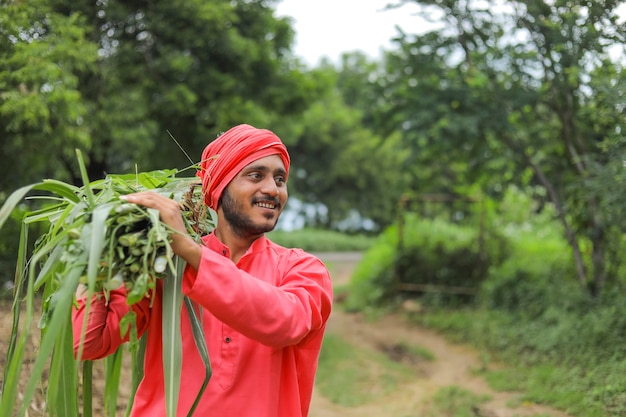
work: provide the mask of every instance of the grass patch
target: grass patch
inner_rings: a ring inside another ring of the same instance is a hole
[[[267,237],[274,242],[285,247],[296,248],[300,248],[310,252],[340,252],[365,251],[371,247],[375,238],[373,237],[361,234],[347,234],[335,231],[316,229],[300,229],[302,230],[289,231],[277,230],[267,233]]]
[[[413,370],[393,361],[381,352],[353,345],[332,334],[326,334],[320,355],[319,366],[316,378],[316,385],[322,394],[333,402],[342,406],[353,407],[375,401],[395,391],[399,385],[413,377]]]
[[[439,417],[443,416],[452,417],[475,417],[477,406],[491,399],[486,395],[477,395],[471,392],[456,386],[444,387],[436,394],[426,415],[428,417]]]
[[[566,334],[581,334],[587,329],[563,313],[561,322],[552,326],[538,324],[539,319],[527,320],[519,316],[500,311],[462,310],[431,310],[413,318],[417,323],[441,331],[456,342],[470,344],[488,354],[482,359],[503,363],[506,367],[491,371],[486,363],[480,372],[494,389],[502,391],[517,391],[523,394],[521,400],[553,406],[577,417],[621,417],[626,415],[626,361],[621,354],[615,353],[610,357],[606,346],[598,345],[594,350],[584,345],[587,339],[579,336],[579,343],[573,338],[567,338],[568,343],[555,343],[555,330],[568,325]],[[614,347],[614,352],[620,352],[619,347]]]

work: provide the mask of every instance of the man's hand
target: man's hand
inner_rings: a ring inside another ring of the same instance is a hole
[[[187,231],[182,216],[180,205],[176,201],[154,192],[148,191],[136,193],[119,197],[129,202],[160,211],[160,220],[171,229],[170,236],[172,240],[171,245],[173,252],[182,258],[191,266],[197,270],[201,259],[202,248],[192,238]]]

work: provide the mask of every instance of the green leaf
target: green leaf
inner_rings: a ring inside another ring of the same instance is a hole
[[[93,413],[92,399],[93,397],[93,361],[89,360],[83,362],[83,378],[82,382],[83,392],[83,417],[91,417]]]
[[[117,400],[118,396],[121,377],[121,372],[123,364],[123,359],[124,351],[123,347],[119,347],[114,353],[105,359],[105,371],[106,369],[105,378],[104,403],[105,405],[105,414],[111,417],[115,417],[116,413]]]
[[[46,261],[41,268],[34,283],[35,290],[37,290],[50,279],[55,277],[55,268],[59,267],[59,261],[63,253],[64,249],[60,244],[66,240],[66,233],[63,233],[56,236],[45,244],[45,245],[37,249],[36,260],[50,253],[50,255],[46,260]]]
[[[182,351],[182,345],[180,329],[180,316],[182,305],[182,273],[184,261],[176,256],[175,262],[177,267],[174,273],[170,272],[164,280],[163,287],[162,326],[163,362],[165,385],[166,413],[167,417],[175,417],[177,408],[180,386],[180,380],[182,361],[181,353]]]
[[[69,416],[78,415],[79,406],[78,389],[78,378],[77,365],[73,355],[73,337],[70,314],[65,316],[66,322],[61,328],[59,332],[56,336],[55,344],[51,361],[50,370],[48,381],[47,406],[51,416]]]
[[[22,187],[11,193],[0,209],[0,229],[6,221],[8,219],[15,208],[24,198],[28,192],[30,192],[34,188],[36,184],[32,184],[27,186]]]
[[[55,294],[55,300],[52,314],[45,331],[42,335],[37,356],[31,370],[31,374],[26,388],[23,394],[23,400],[19,415],[23,416],[34,395],[34,393],[44,371],[48,360],[53,350],[66,349],[70,349],[73,356],[73,346],[64,344],[56,346],[57,342],[57,335],[61,333],[64,327],[67,327],[67,319],[70,315],[70,311],[73,304],[74,295],[88,254],[84,253],[66,274],[60,288]],[[32,306],[35,295],[31,284],[29,285],[28,304]],[[30,319],[32,323],[32,316]]]
[[[112,203],[99,205],[95,207],[92,213],[92,217],[89,229],[86,224],[82,229],[86,236],[81,236],[81,240],[89,253],[87,272],[89,291],[90,295],[95,289],[95,285],[98,272],[100,259],[106,243],[106,232],[107,228],[106,221],[113,206]]]
[[[87,198],[88,203],[90,207],[95,207],[95,200],[94,196],[93,191],[90,186],[90,182],[84,162],[82,155],[82,152],[78,149],[76,149],[76,153],[79,165],[81,176],[83,181],[85,194]]]
[[[191,300],[185,296],[184,299],[185,304],[190,320],[190,322],[196,346],[205,366],[205,377],[198,393],[188,413],[188,416],[192,416],[209,382],[212,375],[212,369],[208,349],[205,338],[202,323],[197,314]]]
[[[36,184],[34,189],[43,191],[47,191],[51,193],[55,194],[71,202],[76,203],[81,202],[80,193],[80,188],[70,184],[60,181],[53,179],[45,179],[42,184]]]
[[[129,417],[134,401],[134,397],[138,387],[144,375],[144,370],[143,366],[147,341],[147,333],[144,333],[135,346],[131,346],[131,363],[132,371],[131,392],[130,399],[127,405],[125,416]]]

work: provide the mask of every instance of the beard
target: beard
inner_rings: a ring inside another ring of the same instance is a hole
[[[228,222],[233,232],[240,237],[245,237],[256,236],[271,231],[275,228],[278,218],[271,224],[257,224],[247,215],[244,212],[241,205],[232,197],[226,188],[223,192],[220,201],[221,207],[225,218]]]

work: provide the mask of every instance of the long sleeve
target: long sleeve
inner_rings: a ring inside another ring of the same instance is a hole
[[[202,260],[197,272],[189,268],[183,281],[183,292],[195,301],[202,305],[221,321],[243,334],[268,346],[279,347],[298,344],[309,334],[321,328],[330,314],[332,301],[332,286],[327,269],[319,259],[300,250],[293,250],[285,252],[275,252],[270,247],[263,250],[264,256],[255,256],[254,247],[249,255],[244,255],[237,266],[221,254],[209,248],[203,248]]]
[[[72,312],[72,324],[74,339],[74,350],[76,354],[81,354],[81,359],[92,360],[102,358],[113,353],[123,343],[129,340],[129,333],[122,337],[120,323],[123,317],[132,310],[126,303],[126,291],[121,289],[111,291],[108,303],[102,294],[95,294],[89,307],[89,316],[85,324],[85,315],[87,311],[86,298],[77,299],[78,305]],[[142,334],[147,327],[149,314],[149,299],[145,299],[131,307],[136,316],[137,333]]]

